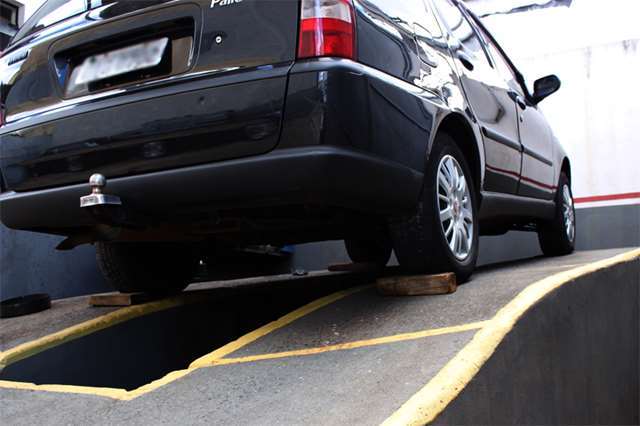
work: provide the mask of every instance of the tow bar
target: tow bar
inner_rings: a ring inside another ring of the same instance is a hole
[[[80,208],[87,211],[95,220],[97,223],[94,227],[87,231],[71,235],[57,245],[56,249],[64,251],[72,249],[79,245],[90,243],[99,240],[110,240],[114,239],[119,235],[123,226],[131,225],[129,218],[132,214],[125,211],[122,201],[119,196],[104,193],[103,191],[107,184],[107,180],[104,175],[96,173],[91,176],[89,180],[89,185],[91,189],[91,193],[87,195],[80,197]]]
[[[105,176],[101,174],[93,174],[89,180],[89,185],[91,189],[91,194],[84,196],[80,198],[80,208],[88,208],[98,206],[109,205],[122,206],[122,201],[117,195],[104,194],[103,189],[107,186],[107,181]]]

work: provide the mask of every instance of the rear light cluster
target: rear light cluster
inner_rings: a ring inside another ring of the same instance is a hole
[[[340,57],[356,60],[356,45],[355,14],[352,0],[302,0],[300,28],[298,52],[298,58],[329,57]]]

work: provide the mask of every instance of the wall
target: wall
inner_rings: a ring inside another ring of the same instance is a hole
[[[62,238],[27,232],[17,232],[0,225],[0,300],[35,293],[48,292],[52,298],[59,298],[105,291],[109,290],[97,268],[95,260],[95,252],[92,246],[84,246],[71,251],[64,252],[53,250]]]
[[[628,320],[639,316],[640,261],[635,261],[617,265],[576,279],[548,295],[523,315],[470,382],[436,419],[433,424],[450,425],[474,425],[483,424],[520,425],[637,424],[640,420],[639,341],[640,331],[639,322]]]
[[[640,39],[626,40],[521,59],[520,66],[530,76],[541,76],[554,73],[562,80],[562,87],[559,92],[541,103],[542,110],[548,118],[557,136],[570,155],[573,167],[574,191],[581,208],[594,196],[610,196],[618,194],[628,194],[627,202],[640,202],[640,172],[637,165],[640,154],[640,134],[639,130],[640,104],[636,101],[640,96],[640,85],[634,82],[640,74]]]

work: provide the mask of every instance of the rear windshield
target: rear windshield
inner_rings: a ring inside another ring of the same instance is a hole
[[[61,21],[89,10],[114,1],[116,0],[47,0],[26,22],[13,38],[13,42],[17,41],[42,29]]]

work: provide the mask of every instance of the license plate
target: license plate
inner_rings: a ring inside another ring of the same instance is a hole
[[[168,38],[163,38],[115,50],[109,52],[88,57],[74,70],[74,76],[71,81],[72,86],[77,86],[86,84],[129,73],[130,72],[154,67],[160,63],[164,54],[168,42]]]

